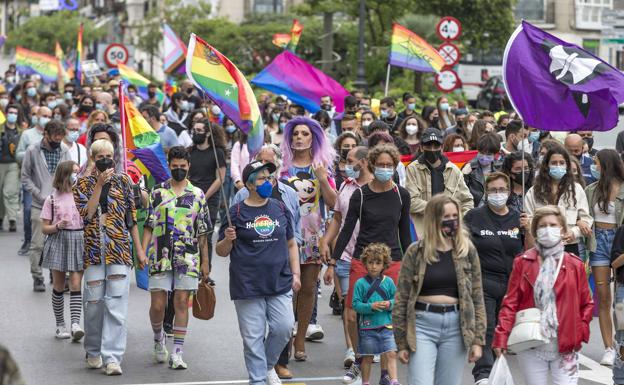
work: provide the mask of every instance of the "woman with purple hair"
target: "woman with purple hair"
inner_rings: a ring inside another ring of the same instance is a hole
[[[326,214],[325,204],[332,208],[336,200],[335,184],[331,176],[330,169],[336,154],[319,123],[306,117],[296,117],[288,122],[284,129],[283,141],[281,145],[284,165],[281,177],[285,183],[293,187],[299,196],[301,223],[302,246],[300,244],[301,274],[301,289],[295,297],[295,310],[298,322],[297,332],[294,342],[294,356],[297,361],[305,361],[307,357],[305,350],[305,338],[307,329],[311,319],[316,296],[316,283],[321,267],[321,258],[319,250],[319,240],[324,234]]]

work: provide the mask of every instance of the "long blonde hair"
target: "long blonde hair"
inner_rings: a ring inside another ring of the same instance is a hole
[[[458,227],[456,236],[453,239],[453,255],[459,257],[467,255],[472,245],[469,235],[463,225],[463,217],[461,209],[457,201],[450,197],[441,194],[437,194],[429,200],[425,208],[424,215],[426,219],[424,225],[424,233],[422,238],[424,239],[424,251],[423,255],[424,261],[428,264],[432,264],[439,261],[437,249],[442,242],[445,236],[443,232],[441,223],[444,215],[444,206],[449,203],[454,204],[458,212]]]

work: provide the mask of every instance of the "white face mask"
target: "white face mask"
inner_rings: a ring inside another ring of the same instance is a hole
[[[361,124],[363,128],[366,128],[373,122],[369,121],[362,121],[362,123]]]
[[[459,147],[454,147],[452,148],[452,152],[463,152],[465,151],[464,147],[458,146]]]
[[[548,248],[552,247],[556,245],[561,242],[562,238],[561,231],[561,227],[543,227],[538,229],[537,230],[537,242],[541,245]]]
[[[408,135],[413,135],[417,133],[418,131],[418,127],[419,126],[410,124],[411,125],[406,125],[405,128]]]
[[[487,200],[490,205],[494,208],[498,209],[506,206],[507,201],[509,196],[509,194],[505,193],[497,193],[493,194],[490,194],[487,196]]]
[[[528,139],[525,138],[520,142],[516,145],[518,151],[520,151],[524,150],[526,152],[531,153],[532,151],[532,146]]]

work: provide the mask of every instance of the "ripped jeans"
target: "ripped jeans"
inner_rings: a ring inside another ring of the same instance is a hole
[[[85,335],[84,346],[88,356],[93,357],[101,356],[105,365],[114,362],[121,364],[126,347],[127,328],[126,323],[128,306],[130,266],[117,264],[102,264],[89,266],[85,269],[84,278],[84,317]]]
[[[620,385],[624,384],[624,363],[621,356],[621,351],[624,346],[624,330],[617,330],[617,323],[615,323],[616,334],[615,335],[617,356],[613,368],[613,380],[614,384]],[[614,306],[619,303],[624,302],[624,285],[620,283],[616,283],[615,296]],[[616,320],[614,316],[614,323]]]

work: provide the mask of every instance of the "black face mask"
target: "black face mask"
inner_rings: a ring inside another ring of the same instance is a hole
[[[439,121],[439,117],[436,117],[431,119],[431,124],[432,126],[437,128]]]
[[[197,145],[200,144],[204,143],[207,137],[207,133],[203,133],[199,134],[200,133],[194,133],[192,137],[192,139],[193,143]]]
[[[322,104],[321,107],[321,109],[327,111],[331,111],[332,107],[331,104]]]
[[[445,236],[450,237],[454,237],[457,233],[459,225],[459,220],[457,219],[450,219],[448,220],[443,220],[441,224],[442,230]]]
[[[589,149],[591,150],[593,147],[594,142],[594,138],[592,137],[587,137],[589,138],[584,138],[585,143],[587,144]]]
[[[48,143],[51,148],[55,150],[61,147],[61,142],[57,142],[50,140],[48,140]]]
[[[350,151],[350,149],[341,149],[340,155],[341,159],[346,161],[348,154]]]
[[[187,174],[187,170],[182,168],[171,169],[171,174],[173,179],[178,182],[182,181],[186,178]]]
[[[148,91],[148,98],[150,98],[150,99],[155,97],[156,93],[153,91]]]
[[[187,94],[190,95],[193,93],[193,88],[188,88],[186,91]]]
[[[79,111],[89,114],[90,113],[93,111],[94,107],[89,105],[82,105],[79,107]]]
[[[525,187],[527,188],[531,187],[532,183],[531,171],[523,171],[525,172],[513,173],[511,174],[513,182],[519,185],[522,185],[522,179],[524,173],[524,179]]]
[[[113,160],[110,158],[103,158],[95,161],[96,168],[101,172],[103,172],[107,170],[108,169],[113,167]]]
[[[429,163],[432,164],[436,162],[440,159],[441,154],[441,150],[436,150],[432,151],[428,150],[423,150],[425,160]]]

